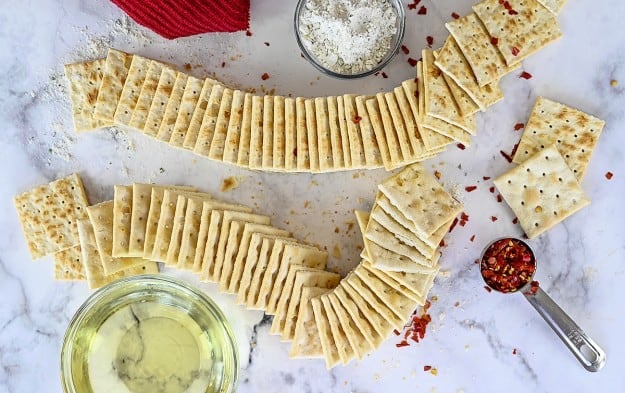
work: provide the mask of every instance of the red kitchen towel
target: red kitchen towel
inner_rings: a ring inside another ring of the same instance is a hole
[[[249,29],[249,20],[250,0],[110,0],[129,15],[133,20],[166,38],[171,39],[190,36],[208,32],[233,32]]]

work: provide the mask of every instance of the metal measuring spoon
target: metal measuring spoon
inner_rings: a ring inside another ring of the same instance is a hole
[[[480,266],[482,277],[489,288],[502,293],[512,293],[520,291],[575,356],[585,369],[592,372],[598,371],[604,366],[606,359],[605,353],[539,286],[537,282],[532,281],[536,268],[536,258],[530,247],[524,242],[515,238],[503,238],[491,242],[483,251],[480,260]]]

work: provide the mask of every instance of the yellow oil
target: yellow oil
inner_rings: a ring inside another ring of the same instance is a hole
[[[184,309],[178,306],[148,300],[137,303],[121,305],[105,316],[97,315],[90,316],[93,320],[77,334],[73,352],[72,373],[76,386],[81,386],[81,392],[180,393],[224,392],[224,380],[233,373],[228,368],[234,366],[224,359],[224,351],[229,351],[229,345],[219,326],[211,326],[215,321],[200,314],[194,315],[193,309]]]

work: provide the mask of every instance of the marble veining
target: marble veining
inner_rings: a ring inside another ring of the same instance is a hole
[[[569,0],[558,19],[565,36],[525,61],[522,69],[534,76],[526,81],[514,73],[500,81],[506,99],[478,116],[478,134],[465,151],[452,147],[425,165],[442,173],[441,181],[463,201],[470,220],[448,235],[441,260],[442,272],[432,290],[431,324],[423,342],[399,349],[392,335],[381,348],[361,361],[327,371],[322,360],[288,360],[289,345],[269,334],[270,318],[239,307],[231,296],[219,294],[214,286],[200,282],[194,274],[169,269],[165,271],[205,290],[226,313],[235,331],[241,358],[239,392],[494,392],[625,392],[625,344],[622,338],[625,321],[620,305],[625,297],[625,238],[623,229],[625,186],[625,42],[622,35],[625,3],[615,0],[597,1]],[[213,75],[228,85],[287,95],[311,96],[384,91],[415,75],[408,58],[418,59],[429,35],[439,47],[447,35],[443,25],[454,11],[462,16],[470,12],[473,1],[425,0],[426,16],[407,9],[406,45],[411,54],[400,53],[381,75],[354,81],[338,81],[322,76],[301,58],[292,31],[293,1],[252,1],[251,38],[242,33],[210,34],[168,42],[135,24],[110,2],[43,0],[8,2],[0,9],[0,209],[0,392],[61,392],[59,373],[60,347],[69,319],[90,293],[85,283],[53,282],[51,258],[31,262],[12,203],[14,194],[75,171],[80,172],[93,204],[112,197],[112,185],[139,182],[192,184],[223,199],[249,205],[272,218],[272,223],[293,232],[299,238],[328,249],[330,267],[344,274],[357,263],[362,245],[352,210],[370,208],[377,184],[388,175],[384,170],[348,172],[324,175],[259,173],[205,160],[188,152],[174,149],[135,132],[107,130],[77,135],[73,132],[62,64],[105,56],[107,45],[191,68],[195,76]],[[607,351],[606,368],[594,375],[584,370],[522,296],[487,293],[474,261],[489,241],[502,235],[522,236],[509,208],[488,191],[493,179],[512,167],[499,152],[510,152],[522,134],[513,125],[525,122],[539,94],[602,117],[607,122],[582,184],[593,203],[530,243],[538,258],[537,280],[556,302]],[[238,177],[239,187],[221,194],[220,183],[228,176]],[[423,370],[425,365],[437,368],[437,376]],[[472,193],[463,192],[469,184],[479,187]],[[611,181],[604,178],[607,171],[615,173]],[[271,78],[260,80],[266,71]]]

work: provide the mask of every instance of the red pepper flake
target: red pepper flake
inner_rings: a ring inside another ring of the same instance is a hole
[[[397,349],[398,348],[402,347],[409,346],[409,344],[406,340],[402,340],[401,342],[396,344]]]
[[[470,220],[469,219],[469,216],[464,212],[462,212],[461,215],[461,220],[466,221]]]
[[[516,123],[513,130],[518,131],[524,128],[525,127],[524,123]]]
[[[510,238],[506,238],[497,241],[491,244],[484,253],[481,262],[481,274],[488,286],[501,292],[507,293],[517,291],[528,283],[531,279],[535,271],[536,266],[534,255],[527,245],[519,240]]]
[[[489,189],[490,193],[494,193],[495,189],[494,185],[493,187],[492,185]]]
[[[459,221],[457,217],[455,217],[450,227],[449,232],[451,233],[455,227],[458,223],[458,221]]]
[[[498,38],[496,37],[492,37],[490,38],[490,42],[493,46],[497,46],[498,44]]]
[[[409,64],[413,67],[415,67],[417,65],[418,61],[413,58],[408,58],[408,60],[407,60]]]
[[[499,219],[495,216],[491,216],[491,221],[493,222],[495,222]]]
[[[510,15],[518,15],[518,12],[516,10],[512,9],[511,9],[508,11]]]
[[[378,76],[380,74],[379,70],[378,72],[374,73],[374,76]]]
[[[511,48],[511,52],[513,56],[518,56],[519,52],[520,52],[518,48],[514,46],[512,47]]]
[[[435,171],[434,174],[437,179],[440,180],[441,176],[441,173],[439,171]]]
[[[510,154],[513,158],[514,157],[517,151],[519,144],[520,143],[516,143],[513,147],[513,148]]]
[[[270,43],[268,42],[264,42],[264,45],[268,47],[270,46]]]
[[[246,34],[245,32],[246,36],[247,36],[249,37],[253,35],[251,31],[250,30],[246,30]]]
[[[501,203],[502,202],[502,198],[501,194],[498,194],[496,198],[497,198],[497,202]]]
[[[381,74],[384,79],[388,78],[388,75],[384,72],[381,73]]]
[[[221,68],[224,68],[226,64],[227,63],[223,62],[221,64]]]
[[[410,51],[409,50],[405,45],[403,45],[401,46],[401,50],[402,50],[404,54],[409,54]]]
[[[606,171],[605,177],[607,180],[611,180],[613,177],[613,173],[609,171],[607,173]]]
[[[459,143],[455,146],[461,150],[465,150],[465,148],[466,148],[464,144],[460,143]]]
[[[266,80],[270,78],[268,77],[270,77],[268,73],[263,73],[261,77],[262,80]]]
[[[396,329],[395,330],[394,328],[393,333],[398,336],[400,335],[400,332]]]
[[[467,186],[466,188],[465,186],[465,191],[467,192],[471,192],[477,189],[477,186]]]
[[[439,242],[439,247],[445,247],[446,244],[445,243],[444,239],[441,239],[440,244]]]
[[[423,368],[424,372],[430,371],[432,368],[432,366],[426,365]]]
[[[512,163],[513,158],[507,153],[502,150],[500,150],[500,154],[510,163]]]
[[[362,117],[360,116],[355,116],[352,120],[354,124],[358,124],[362,119]]]
[[[472,243],[475,239],[475,235],[472,235],[470,239],[470,240]]]
[[[417,13],[419,14],[417,15],[426,15],[427,13],[427,8],[425,6],[421,6]]]
[[[416,8],[420,2],[422,0],[414,0],[413,2],[408,4],[408,9],[416,9]]]
[[[434,42],[434,38],[432,36],[428,36],[426,37],[426,41],[427,43],[429,48],[431,48]]]
[[[512,223],[516,225],[518,222],[518,218],[516,217],[514,217],[512,221]]]
[[[513,355],[517,355],[517,350],[515,347],[512,352]]]
[[[492,293],[492,290],[489,286],[485,285],[484,288],[486,291],[490,293],[491,291]]]
[[[294,148],[293,151],[293,156],[297,157],[297,148]]]
[[[529,73],[525,71],[523,71],[519,76],[519,78],[522,78],[528,80],[532,78],[532,74]]]
[[[452,12],[451,15],[452,18],[455,19],[459,19],[460,17],[460,15],[455,12]]]
[[[483,180],[486,181],[490,180],[492,178],[489,176],[483,176]]]

